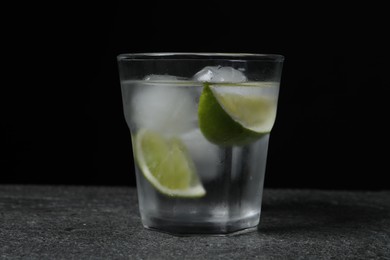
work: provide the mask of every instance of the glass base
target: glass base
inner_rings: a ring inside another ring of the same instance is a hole
[[[242,219],[233,221],[223,222],[183,222],[164,219],[158,218],[153,218],[143,219],[143,223],[144,227],[150,230],[157,231],[179,236],[192,236],[196,235],[205,236],[233,236],[251,232],[256,230],[259,223],[259,216],[257,213],[256,215]]]

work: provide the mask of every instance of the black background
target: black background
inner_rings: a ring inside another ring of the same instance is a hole
[[[0,183],[70,184],[89,185],[134,185],[134,177],[130,135],[123,116],[116,56],[123,52],[234,52],[277,53],[285,56],[277,119],[271,136],[265,185],[271,187],[378,190],[390,188],[386,180],[389,173],[389,88],[388,29],[384,6],[364,5],[343,6],[318,3],[310,5],[285,5],[267,6],[262,2],[251,5],[244,2],[222,3],[203,3],[193,1],[171,5],[167,3],[121,4],[116,3],[84,6],[78,5],[29,4],[4,8],[3,26],[3,80],[1,88],[1,133]]]

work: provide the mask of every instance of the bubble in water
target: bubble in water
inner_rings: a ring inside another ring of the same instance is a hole
[[[246,77],[241,71],[237,70],[232,67],[212,66],[208,66],[197,72],[193,77],[194,81],[206,82],[210,82],[217,83],[221,82],[236,83],[248,81]]]

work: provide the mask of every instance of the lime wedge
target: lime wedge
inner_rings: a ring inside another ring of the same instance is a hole
[[[270,132],[274,123],[276,115],[276,99],[266,98],[259,95],[254,95],[242,93],[231,93],[218,90],[224,86],[212,85],[205,83],[199,102],[198,112],[199,126],[204,136],[211,142],[215,144],[224,146],[243,145],[250,143],[260,138],[264,135]],[[255,89],[255,86],[250,87]]]
[[[177,138],[166,139],[157,133],[150,130],[143,129],[139,131],[135,138],[135,151],[137,163],[145,178],[160,192],[166,195],[174,197],[193,198],[203,197],[206,193],[195,170],[194,164],[188,154],[186,148],[181,140]]]

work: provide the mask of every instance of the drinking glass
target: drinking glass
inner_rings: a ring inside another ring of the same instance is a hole
[[[275,54],[217,53],[139,53],[118,55],[118,61],[125,119],[130,130],[133,149],[139,207],[142,223],[147,228],[180,235],[203,234],[223,235],[233,233],[254,230],[259,224],[269,136],[276,117],[278,95],[284,57]]]

